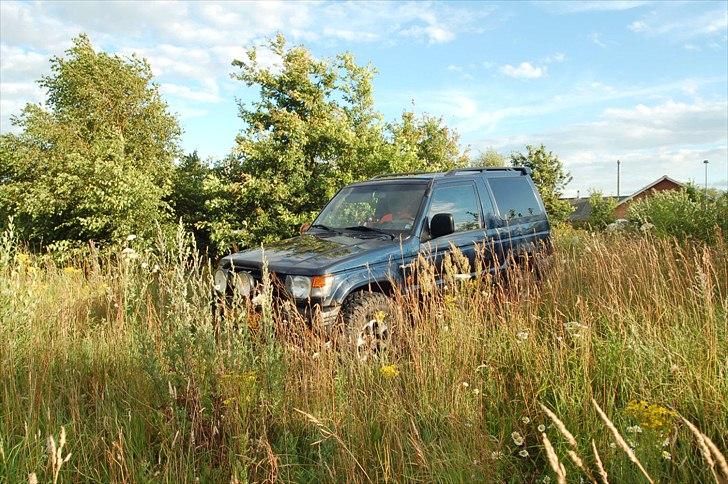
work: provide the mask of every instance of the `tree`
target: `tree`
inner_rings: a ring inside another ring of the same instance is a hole
[[[506,157],[496,151],[492,148],[488,148],[485,152],[480,153],[470,164],[474,167],[502,167],[506,166],[507,162]]]
[[[206,222],[209,218],[207,203],[208,197],[205,187],[205,182],[212,172],[210,165],[199,158],[198,153],[194,152],[183,156],[179,163],[174,167],[171,192],[167,200],[173,212],[176,221],[181,221],[186,230],[194,234],[198,249],[206,249],[210,244],[210,236],[209,231],[206,227]]]
[[[615,220],[614,211],[617,205],[617,200],[613,197],[605,197],[602,192],[596,190],[590,191],[589,202],[591,209],[587,223],[594,229],[603,229]]]
[[[29,104],[11,121],[21,132],[0,137],[0,171],[3,181],[0,191],[0,213],[3,225],[12,216],[21,236],[31,243],[79,245],[90,239],[103,243],[119,241],[131,234],[149,234],[157,224],[168,221],[169,210],[162,198],[169,193],[172,170],[180,131],[176,119],[168,113],[167,105],[161,98],[147,62],[135,56],[126,58],[95,51],[88,37],[80,34],[66,53],[67,58],[55,57],[50,61],[52,73],[38,82],[48,93],[45,107]]]
[[[462,152],[459,145],[459,135],[445,125],[442,119],[424,114],[418,118],[412,111],[404,111],[399,122],[390,123],[387,127],[392,154],[388,157],[389,165],[381,168],[380,172],[386,173],[414,171],[445,171],[466,165],[468,160],[467,153]]]
[[[524,166],[531,168],[533,181],[539,190],[550,219],[555,222],[565,221],[574,209],[569,202],[561,199],[562,190],[571,180],[570,174],[565,170],[561,161],[553,152],[549,151],[542,144],[537,147],[530,145],[526,145],[526,153],[515,152],[511,154],[511,163],[515,166]]]
[[[386,125],[380,113],[373,108],[372,81],[375,71],[370,65],[358,66],[351,54],[344,53],[328,59],[317,59],[303,46],[288,47],[283,36],[279,35],[268,42],[267,47],[279,62],[275,67],[262,66],[258,61],[258,49],[249,49],[245,60],[237,60],[233,63],[239,70],[234,77],[259,90],[259,98],[253,103],[239,103],[239,112],[245,126],[237,138],[234,152],[216,167],[214,176],[207,181],[208,205],[213,215],[208,223],[213,241],[222,249],[233,245],[245,247],[294,235],[302,223],[311,221],[319,210],[343,185],[379,174],[400,171],[447,169],[463,163],[465,159],[457,144],[457,136],[438,119],[406,112],[398,122]]]

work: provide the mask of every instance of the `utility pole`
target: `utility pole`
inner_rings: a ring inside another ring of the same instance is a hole
[[[620,167],[621,163],[619,159],[617,161],[617,201],[619,201],[620,195]]]
[[[706,160],[702,160],[705,168],[704,189],[704,197],[703,204],[705,208],[707,201],[708,192],[707,194],[708,184],[708,166],[709,162],[706,158]]]

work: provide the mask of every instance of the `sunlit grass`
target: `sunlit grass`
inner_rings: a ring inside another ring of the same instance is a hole
[[[35,473],[40,482],[53,481],[56,471],[63,481],[286,481],[525,481],[556,480],[561,465],[568,482],[608,475],[610,482],[647,482],[643,473],[624,450],[593,404],[593,399],[654,482],[705,482],[721,475],[720,462],[691,428],[683,417],[725,454],[728,443],[728,251],[725,246],[682,245],[669,241],[570,232],[559,235],[552,265],[540,285],[526,274],[513,273],[507,290],[484,282],[455,282],[444,292],[430,292],[421,297],[397,296],[398,315],[391,322],[397,344],[383,361],[363,364],[316,332],[269,311],[248,320],[243,309],[221,322],[214,320],[210,308],[211,283],[208,263],[194,254],[184,237],[146,253],[129,240],[131,249],[117,255],[92,253],[83,259],[57,265],[51,258],[27,254],[5,236],[0,262],[0,481],[18,482]],[[58,436],[65,432],[62,465],[48,454],[49,436]],[[544,413],[550,409],[560,424]]]

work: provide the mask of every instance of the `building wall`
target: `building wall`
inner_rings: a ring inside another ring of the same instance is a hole
[[[650,189],[640,193],[631,199],[617,206],[614,210],[615,219],[626,218],[630,204],[636,201],[649,197],[655,192],[675,190],[679,190],[682,186],[672,181],[666,179],[661,181],[652,187]]]

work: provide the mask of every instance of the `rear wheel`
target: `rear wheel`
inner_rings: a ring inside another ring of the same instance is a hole
[[[364,291],[351,294],[346,300],[342,308],[342,316],[344,327],[344,335],[350,347],[355,353],[358,359],[362,361],[369,361],[382,358],[390,347],[392,336],[392,326],[394,318],[394,313],[391,299],[384,294]]]

